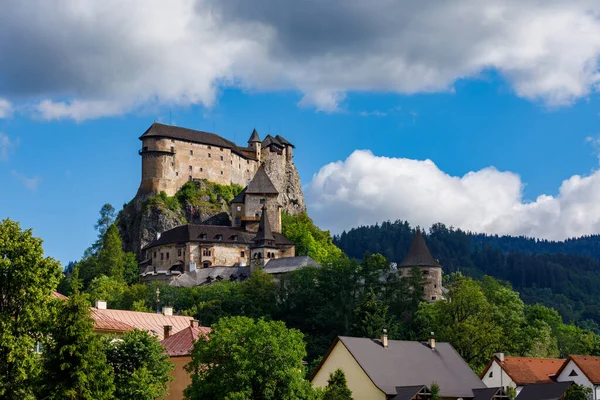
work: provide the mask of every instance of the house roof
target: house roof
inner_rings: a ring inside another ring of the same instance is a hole
[[[315,261],[312,257],[308,256],[297,256],[295,257],[288,257],[272,259],[268,259],[263,269],[266,272],[270,274],[284,273],[293,271],[299,268],[308,266],[315,267],[321,267],[321,265]]]
[[[245,194],[273,194],[277,195],[279,193],[270,179],[265,170],[264,165],[260,165],[256,173],[252,179],[248,184],[245,190]]]
[[[396,395],[389,400],[412,400],[419,392],[426,387],[423,385],[418,385],[414,386],[396,387]]]
[[[595,384],[600,384],[600,356],[594,356],[570,355],[564,362],[560,369],[555,373],[558,375],[565,369],[569,362],[569,361],[573,361],[577,366],[581,370],[591,383]]]
[[[486,387],[474,372],[449,343],[438,342],[434,351],[425,343],[413,341],[406,341],[388,340],[388,348],[384,348],[379,340],[374,339],[339,336],[334,342],[330,350],[339,342],[343,344],[375,385],[382,391],[388,395],[397,395],[396,387],[417,386],[427,386],[435,381],[440,387],[441,397],[473,397],[473,390]],[[327,354],[313,374],[312,379],[326,360]]]
[[[508,399],[505,394],[502,388],[494,387],[489,388],[477,389],[473,389],[474,396],[472,400],[490,400],[494,399],[494,396],[501,396],[504,398]]]
[[[516,399],[519,400],[558,400],[562,399],[567,389],[573,382],[569,381],[567,382],[563,382],[541,383],[523,386]]]
[[[245,188],[236,196],[235,196],[231,203],[244,203],[246,188]]]
[[[399,267],[429,266],[430,267],[442,267],[437,260],[433,258],[428,248],[420,231],[418,230],[412,242],[408,253],[404,260],[400,263]]]
[[[192,242],[196,242],[209,244],[220,243],[250,245],[256,234],[241,229],[227,226],[190,224],[186,224],[171,229],[162,233],[159,239],[154,240],[144,247],[144,250],[160,245]],[[280,233],[273,232],[274,239],[277,245],[293,245],[293,243]],[[219,234],[223,239],[218,240]]]
[[[167,316],[157,313],[140,312],[124,310],[102,309],[92,308],[92,316],[99,326],[95,329],[119,332],[135,329],[145,330],[156,335],[160,341],[163,339],[165,325],[171,325],[174,333],[176,333],[189,326],[190,322],[193,318],[188,316]],[[100,328],[100,326],[105,327],[105,329]]]
[[[254,129],[248,141],[248,143],[255,142],[261,142],[259,135],[256,129]]]
[[[559,370],[565,361],[564,359],[546,358],[512,357],[505,357],[503,362],[494,356],[482,374],[482,378],[486,374],[489,368],[494,361],[500,365],[500,366],[515,383],[518,386],[541,383],[547,383],[553,381],[551,377],[557,374]]]
[[[194,344],[198,339],[200,335],[207,335],[211,332],[211,328],[207,327],[189,326],[188,327],[178,332],[163,340],[161,343],[165,349],[165,353],[171,356],[183,356],[190,355],[193,349]]]

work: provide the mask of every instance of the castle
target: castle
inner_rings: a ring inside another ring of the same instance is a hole
[[[155,194],[163,191],[171,197],[188,181],[206,179],[212,182],[225,185],[236,184],[244,187],[253,178],[261,164],[268,164],[270,171],[277,170],[281,175],[288,165],[292,163],[294,145],[279,135],[275,136],[267,135],[263,141],[255,129],[248,140],[248,147],[242,147],[216,134],[174,126],[154,123],[141,135],[142,148],[139,152],[142,158],[142,178],[137,195]]]

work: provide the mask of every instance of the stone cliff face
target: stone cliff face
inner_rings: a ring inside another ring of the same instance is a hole
[[[299,214],[306,210],[300,179],[296,166],[291,162],[287,162],[281,157],[272,157],[266,156],[264,162],[265,170],[279,192],[278,200],[284,211],[293,214]]]

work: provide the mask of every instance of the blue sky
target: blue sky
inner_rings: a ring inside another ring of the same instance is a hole
[[[13,60],[0,70],[0,180],[4,195],[0,197],[0,218],[15,219],[44,239],[46,253],[65,263],[79,258],[95,237],[93,226],[101,206],[108,201],[118,209],[134,196],[140,179],[139,137],[154,120],[216,133],[243,144],[254,127],[262,134],[281,134],[296,145],[295,156],[311,215],[320,226],[338,232],[356,225],[398,218],[423,226],[439,221],[461,228],[493,233],[521,234],[556,239],[600,232],[600,180],[598,151],[600,99],[597,93],[600,22],[587,13],[594,3],[552,1],[541,14],[536,3],[497,3],[493,10],[464,1],[437,9],[404,9],[401,22],[386,24],[385,14],[401,12],[383,1],[364,11],[360,2],[346,2],[342,14],[311,0],[302,6],[308,15],[279,9],[274,15],[272,1],[260,0],[252,10],[234,1],[189,1],[176,5],[147,2],[146,17],[162,18],[165,25],[149,33],[135,15],[135,5],[127,5],[120,15],[91,1],[78,8],[65,3],[55,8],[13,5],[0,18],[0,51]],[[484,15],[492,21],[469,30],[440,20],[439,14],[451,14],[462,7],[473,8],[473,15],[461,13],[465,24]],[[196,27],[205,20],[207,3],[220,21],[210,29]],[[4,29],[24,39],[20,48],[7,40]],[[43,12],[46,19],[29,19],[24,29],[20,17]],[[411,22],[410,15],[421,20],[428,38]],[[501,12],[506,23],[501,26],[490,16]],[[543,29],[547,21],[560,22],[554,30]],[[316,19],[325,18],[326,24],[310,30]],[[573,32],[573,26],[585,27],[582,33]],[[130,19],[128,28],[114,29]]]

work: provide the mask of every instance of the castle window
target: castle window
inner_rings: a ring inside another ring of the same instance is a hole
[[[208,268],[209,266],[209,264],[208,263],[204,263],[203,266],[203,268]]]
[[[190,150],[190,156],[193,156],[193,150]]]
[[[249,160],[247,160],[247,164],[249,164]]]
[[[255,213],[255,217],[259,217],[259,213]]]
[[[154,250],[153,258],[156,258],[157,254],[156,250],[155,252]]]
[[[171,146],[171,153],[174,153],[175,151],[173,146]]]
[[[263,198],[264,199],[260,199],[260,202],[259,200],[260,204],[265,204],[265,199]]]
[[[241,251],[241,257],[245,257],[245,251]]]
[[[201,233],[200,235],[200,239],[206,239],[207,237],[206,233]]]
[[[178,256],[182,256],[182,249],[178,249]]]
[[[241,206],[237,206],[237,208],[236,208],[238,212],[241,212]]]
[[[428,270],[424,270],[423,272],[422,270],[422,275],[424,276],[429,275],[429,271]]]
[[[148,150],[148,146],[144,146],[143,148],[143,152],[149,151]]]
[[[176,172],[176,176],[178,176],[178,172]]]
[[[209,145],[206,147],[209,149],[211,149],[211,146]]]
[[[211,158],[211,153],[208,153],[208,158]]]
[[[223,239],[223,235],[221,234],[217,234],[216,239],[220,241],[221,240]]]
[[[238,235],[233,235],[232,237],[233,241],[237,241],[238,239]]]
[[[166,254],[166,258],[168,261],[169,258],[169,254],[171,253],[167,252]]]
[[[223,171],[220,171],[221,175],[223,175]]]
[[[204,171],[203,170],[202,166],[200,169],[200,172]]]
[[[190,164],[189,169],[191,172],[193,169],[193,168]]]
[[[160,254],[161,258],[160,256],[161,260],[164,260],[164,253],[161,252]]]
[[[220,148],[220,151],[223,151],[223,148]]]
[[[432,300],[436,300],[436,296],[432,296],[431,300],[432,298]]]
[[[171,167],[174,167],[174,162],[171,162]]]
[[[223,161],[224,159],[224,157],[222,156],[220,156],[220,160]]]
[[[434,284],[434,288],[437,288],[437,284]]]

